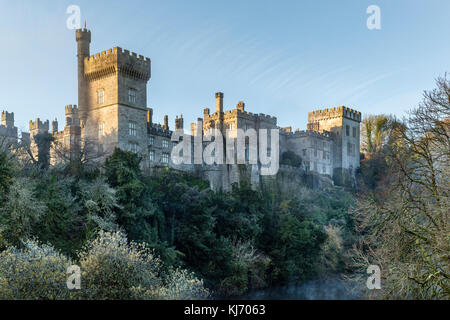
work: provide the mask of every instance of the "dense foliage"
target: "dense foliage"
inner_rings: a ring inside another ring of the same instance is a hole
[[[166,273],[162,272],[160,260],[143,244],[129,243],[123,233],[109,233],[101,231],[96,239],[88,243],[84,249],[78,255],[77,262],[81,270],[80,290],[67,290],[67,271],[69,267],[74,265],[75,261],[62,254],[51,246],[40,244],[35,241],[24,242],[24,248],[11,247],[0,254],[0,299],[69,299],[98,300],[163,299],[195,299],[208,298],[209,294],[208,290],[204,288],[203,283],[185,270],[170,270]]]
[[[6,149],[0,153],[0,185],[2,189],[0,204],[0,248],[9,259],[26,260],[37,251],[41,257],[48,253],[49,262],[59,258],[65,264],[73,262],[81,266],[85,283],[91,288],[81,298],[205,298],[203,286],[197,279],[203,279],[216,296],[238,296],[249,290],[303,281],[330,271],[337,272],[342,270],[341,247],[330,246],[329,227],[337,227],[338,243],[349,229],[347,211],[352,202],[351,194],[337,188],[317,191],[301,187],[289,196],[267,191],[255,191],[245,180],[228,192],[212,192],[207,183],[187,174],[163,168],[150,175],[142,174],[139,156],[118,149],[106,161],[101,169],[81,164],[74,174],[71,164],[48,167],[38,164],[25,166]],[[95,273],[91,266],[103,265],[108,270],[134,252],[136,242],[154,250],[154,257],[161,263],[151,267],[154,277],[165,282],[158,294],[142,285],[153,281],[146,272],[145,254],[140,263],[129,261],[112,273],[103,272]],[[104,232],[126,234],[130,245],[123,238],[104,240]],[[8,274],[0,274],[5,290],[15,290]],[[55,270],[50,286],[59,281],[63,269],[49,266],[49,270]],[[47,298],[67,297],[57,287]],[[29,272],[44,276],[45,270],[35,271],[36,266],[31,263]],[[30,298],[38,298],[43,295],[30,287]],[[114,289],[116,281],[128,289]],[[27,298],[26,291],[22,291],[20,298]],[[96,288],[95,283],[102,283],[102,289]]]

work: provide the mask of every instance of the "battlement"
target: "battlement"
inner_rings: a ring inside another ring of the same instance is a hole
[[[77,29],[76,32],[76,41],[83,40],[91,42],[91,31],[85,28],[82,29]]]
[[[49,128],[49,120],[46,120],[46,122],[41,122],[40,118],[36,118],[35,122],[31,120],[30,119],[29,124],[30,131],[39,130],[37,131],[41,132],[43,131],[48,132]]]
[[[304,136],[323,138],[328,139],[332,138],[332,133],[328,131],[318,132],[310,130],[301,130],[297,129],[295,132],[289,131],[287,131],[282,128],[280,128],[281,133],[282,133],[288,137],[306,137]]]
[[[361,122],[362,118],[361,117],[361,112],[355,110],[344,106],[340,106],[332,108],[313,111],[308,113],[308,119],[310,123],[317,121],[334,118],[344,117],[356,121]]]
[[[148,131],[147,129],[148,134],[153,134],[168,137],[168,138],[171,137],[172,133],[173,132],[168,129],[166,129],[164,125],[159,124],[155,123],[153,123],[149,126],[148,127]]]
[[[237,109],[238,115],[247,119],[255,121],[258,120],[271,123],[271,124],[276,125],[277,121],[277,118],[272,116],[261,113],[257,114],[250,112],[244,111]]]
[[[77,105],[66,105],[65,108],[65,114],[68,115],[77,115],[78,113],[78,109]]]
[[[119,47],[114,47],[114,48],[86,57],[84,61],[85,73],[88,80],[94,80],[98,78],[119,72],[130,77],[136,78],[141,80],[148,81],[151,75],[151,59],[127,50],[124,50]]]

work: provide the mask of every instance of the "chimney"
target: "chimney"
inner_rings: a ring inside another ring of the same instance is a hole
[[[166,114],[164,117],[164,128],[165,130],[169,130],[168,117]]]
[[[223,113],[223,98],[224,94],[220,92],[216,93],[216,112],[219,113]]]
[[[149,108],[147,110],[147,124],[148,126],[152,126],[152,119],[153,113],[153,109]]]
[[[176,130],[180,130],[184,129],[184,122],[182,114],[180,118],[176,117],[175,122],[175,128]]]

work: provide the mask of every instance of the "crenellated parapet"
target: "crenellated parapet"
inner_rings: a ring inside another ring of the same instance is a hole
[[[78,109],[77,105],[67,105],[65,106],[66,126],[80,126],[79,107]]]
[[[79,112],[77,105],[66,105],[65,108],[65,115],[67,116],[74,115],[78,115],[78,110]]]
[[[29,122],[29,126],[30,132],[34,133],[38,134],[36,133],[48,132],[49,130],[49,120],[47,120],[44,122],[41,121],[40,118],[36,118],[36,120],[34,121],[30,120]]]
[[[257,121],[269,123],[273,125],[277,125],[277,118],[273,116],[268,115],[261,113],[258,114],[237,109],[237,113],[239,117],[250,121]]]
[[[320,132],[309,130],[301,130],[297,129],[295,132],[283,130],[286,128],[280,128],[280,133],[286,136],[287,137],[308,137],[323,138],[328,139],[332,138],[333,134],[332,133],[328,131],[324,131]]]
[[[361,112],[355,110],[344,106],[337,107],[309,112],[308,117],[309,122],[312,123],[318,121],[344,117],[361,123],[362,118],[361,116]]]
[[[85,58],[84,63],[84,67],[85,77],[90,81],[96,80],[110,75],[119,73],[120,74],[137,80],[148,81],[151,76],[151,59],[127,50],[124,50],[118,46]]]
[[[165,126],[160,124],[153,123],[150,127],[149,125],[147,128],[147,133],[150,134],[156,135],[163,136],[167,138],[171,138],[173,132],[170,130],[165,128]]]

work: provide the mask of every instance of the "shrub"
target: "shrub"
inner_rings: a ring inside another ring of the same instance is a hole
[[[0,254],[0,299],[43,300],[64,300],[68,299],[91,300],[171,299],[204,299],[209,297],[209,291],[204,287],[203,282],[187,271],[181,269],[171,270],[166,274],[161,274],[161,262],[146,246],[132,242],[128,243],[125,235],[119,232],[111,233],[100,231],[98,237],[87,245],[85,250],[79,254],[79,265],[81,269],[81,290],[71,291],[67,288],[67,270],[69,266],[77,264],[49,245],[41,245],[36,241],[25,241],[23,249],[10,248]]]
[[[159,277],[159,272],[161,265],[160,260],[152,254],[152,252],[143,245],[132,242],[128,244],[126,236],[121,232],[111,233],[100,231],[98,237],[87,245],[85,251],[79,255],[80,261],[82,285],[81,296],[85,299],[107,300],[114,299],[125,299],[156,298],[158,289],[161,285],[161,281]]]
[[[0,254],[0,300],[13,300],[11,299],[26,300],[55,299],[68,299],[72,297],[74,293],[68,290],[66,285],[67,277],[66,271],[69,266],[73,265],[72,261],[48,245],[40,245],[35,241],[25,241],[23,249],[18,249],[14,247],[9,248]]]
[[[210,291],[204,287],[203,281],[196,278],[194,274],[189,272],[186,270],[178,268],[170,271],[164,282],[164,286],[162,286],[158,293],[160,299],[171,300],[187,300],[206,299],[210,297]]]

